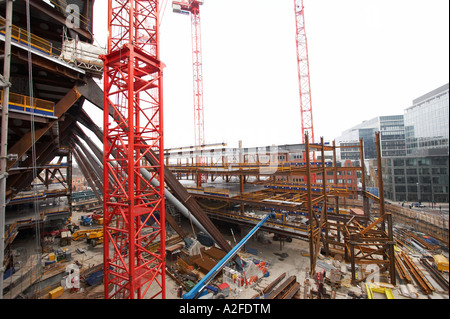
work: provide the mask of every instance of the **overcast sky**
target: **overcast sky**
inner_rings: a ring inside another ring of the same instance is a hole
[[[326,141],[333,140],[348,128],[380,115],[403,114],[404,109],[412,105],[412,100],[448,82],[449,78],[449,0],[304,0],[306,27],[309,53],[314,133],[317,143],[322,135]],[[294,0],[206,0],[201,10],[204,86],[205,130],[206,143],[227,143],[229,147],[236,147],[241,139],[245,147],[301,143],[301,126],[296,56]],[[190,17],[174,13],[168,0],[161,28],[161,59],[167,66],[164,72],[164,119],[166,148],[194,145],[193,83]],[[96,0],[94,16],[94,35],[99,44],[106,45],[106,22],[107,0]]]

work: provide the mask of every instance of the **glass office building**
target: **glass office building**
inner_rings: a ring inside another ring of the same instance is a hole
[[[407,155],[448,155],[449,139],[449,85],[447,84],[413,101],[413,106],[405,110],[404,121],[405,121],[406,143]]]
[[[344,131],[340,137],[336,138],[337,145],[350,145],[354,143],[359,145],[359,139],[362,138],[364,145],[364,155],[365,159],[376,159],[376,155],[375,132],[380,132],[381,150],[382,157],[391,156],[406,156],[405,139],[405,131],[403,115],[393,115],[391,116],[380,116],[364,122],[348,130]],[[349,159],[353,160],[356,155],[352,149],[342,149],[340,152],[340,158],[343,160]],[[359,152],[357,155],[359,159]]]
[[[412,101],[412,106],[406,109],[403,115],[380,116],[364,122],[343,132],[341,136],[335,139],[338,145],[359,145],[359,139],[362,138],[364,142],[364,159],[376,159],[375,131],[380,133],[384,191],[386,198],[395,201],[449,202],[449,84],[446,84],[419,97]],[[340,158],[353,160],[359,157],[356,148],[341,149]]]
[[[382,157],[384,189],[386,198],[396,201],[449,202],[449,85],[446,84],[414,100],[413,105],[405,110],[404,118],[405,134],[406,156],[401,158],[395,157]]]

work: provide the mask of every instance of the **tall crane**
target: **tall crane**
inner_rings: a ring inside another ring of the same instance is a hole
[[[173,12],[189,15],[191,16],[191,39],[192,43],[193,87],[194,109],[194,131],[195,145],[199,148],[205,144],[204,119],[203,88],[202,50],[201,41],[200,5],[203,5],[204,0],[183,0],[181,1],[173,1],[172,4]],[[197,185],[200,186],[201,182],[206,182],[206,175],[197,175]],[[204,158],[200,156],[196,157],[197,165],[202,165],[204,162]]]
[[[300,100],[301,120],[302,134],[302,143],[305,143],[305,133],[308,133],[310,143],[314,143],[314,137],[313,120],[311,96],[310,76],[308,51],[307,38],[305,28],[305,24],[303,0],[294,0],[296,24],[296,36],[297,58]]]
[[[104,299],[136,299],[165,297],[165,210],[164,187],[163,99],[162,74],[163,64],[160,60],[159,39],[159,0],[108,0],[108,54],[101,57],[104,63],[104,114],[103,159],[104,171],[103,175],[104,251]],[[144,159],[148,154],[152,154],[154,160],[150,166]],[[144,178],[140,169],[146,169],[151,174],[150,178]],[[156,245],[158,249],[154,250],[149,248]],[[157,187],[151,181],[157,181]]]

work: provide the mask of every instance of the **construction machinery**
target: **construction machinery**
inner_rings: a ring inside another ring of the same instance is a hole
[[[90,247],[95,248],[98,244],[102,244],[103,242],[103,229],[99,229],[101,230],[92,231],[88,233],[87,234],[87,242],[92,246]]]
[[[94,233],[103,232],[103,229],[101,228],[97,228],[93,229],[85,230],[81,230],[75,231],[72,235],[72,239],[76,241],[79,241],[88,238],[90,233]]]
[[[437,269],[442,272],[449,272],[449,262],[447,258],[444,255],[440,254],[438,255],[433,255],[433,259]]]
[[[193,287],[190,291],[183,295],[183,299],[194,299],[198,298],[207,285],[220,271],[224,267],[228,261],[230,261],[245,244],[269,218],[274,218],[274,213],[269,213],[235,246],[234,246],[232,250],[228,253]]]

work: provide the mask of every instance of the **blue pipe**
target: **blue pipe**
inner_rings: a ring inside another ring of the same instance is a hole
[[[234,247],[229,251],[225,257],[221,260],[194,286],[190,291],[183,295],[183,299],[196,299],[196,298],[206,286],[210,280],[214,279],[214,278],[221,269],[239,250],[256,232],[268,219],[274,216],[274,213],[269,213]]]

